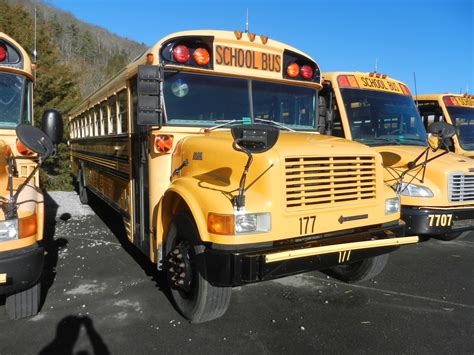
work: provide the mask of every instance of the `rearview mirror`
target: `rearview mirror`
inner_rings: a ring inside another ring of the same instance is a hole
[[[54,146],[52,141],[46,133],[39,129],[29,125],[21,124],[16,127],[16,134],[21,143],[28,149],[38,154],[41,158],[45,159],[51,155],[54,151]]]
[[[54,145],[58,144],[62,141],[63,133],[63,123],[61,114],[57,110],[49,109],[44,112],[42,118],[42,129],[45,134],[49,137]]]
[[[451,138],[455,135],[457,134],[456,128],[452,125],[445,122],[433,122],[428,128],[428,133],[429,133],[438,137],[442,140],[449,138]]]
[[[275,127],[271,126],[256,124],[241,124],[243,125],[232,126],[231,131],[235,143],[240,147],[252,153],[262,153],[272,148],[277,142],[279,135],[279,129]]]

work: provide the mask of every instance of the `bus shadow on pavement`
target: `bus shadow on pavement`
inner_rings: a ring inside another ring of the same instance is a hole
[[[155,282],[155,286],[164,293],[167,298],[173,303],[173,299],[168,286],[165,273],[157,270],[156,264],[152,263],[145,254],[138,249],[134,244],[130,242],[127,236],[123,220],[119,213],[114,210],[102,200],[90,192],[89,197],[89,205],[96,214],[114,235],[123,248],[134,260],[142,269],[147,276],[151,278],[151,280]]]
[[[79,316],[69,315],[62,319],[57,325],[55,338],[39,352],[40,355],[59,354],[88,354],[90,353],[86,350],[73,351],[81,333],[81,329],[84,328],[90,343],[90,348],[92,348],[93,354],[101,354],[105,355],[110,354],[107,346],[100,335],[95,329],[93,325],[93,321],[87,316]]]

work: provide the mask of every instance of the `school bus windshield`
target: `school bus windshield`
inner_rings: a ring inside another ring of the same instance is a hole
[[[457,128],[458,132],[458,138],[461,145],[463,149],[470,150],[474,149],[474,108],[462,107],[449,107],[448,105],[447,110],[452,122]]]
[[[241,120],[246,117],[254,117],[258,123],[258,119],[274,121],[296,130],[306,130],[314,128],[317,93],[315,89],[294,85],[290,85],[266,81],[205,75],[180,72],[165,72],[164,94],[168,124],[207,126],[215,125],[216,121],[229,120]]]
[[[426,146],[426,134],[422,122],[411,97],[387,92],[346,88],[341,90],[341,92],[351,131],[352,139],[371,146],[390,145],[411,145]]]
[[[14,128],[20,123],[29,123],[31,115],[31,97],[30,93],[31,85],[30,81],[24,76],[8,73],[0,72],[0,128]]]

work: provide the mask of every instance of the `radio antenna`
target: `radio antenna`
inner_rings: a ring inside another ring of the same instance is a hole
[[[375,61],[375,68],[374,72],[377,73],[378,71],[378,59],[376,56]]]
[[[35,3],[34,12],[34,34],[33,53],[33,59],[34,73],[33,71],[34,79],[35,84],[36,82],[36,73],[37,53],[37,8]]]
[[[248,33],[249,31],[249,24],[248,20],[249,16],[248,7],[246,10],[246,22],[245,29],[245,33]]]
[[[416,74],[417,73],[413,72],[414,83],[415,93],[415,99],[416,105],[418,108],[417,93],[417,87]]]

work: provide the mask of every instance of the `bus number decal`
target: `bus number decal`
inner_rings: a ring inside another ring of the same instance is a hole
[[[300,234],[300,235],[313,234],[314,234],[315,226],[316,216],[307,216],[309,217],[305,217],[299,218]]]
[[[429,216],[428,214],[429,226],[432,227],[434,226],[439,227],[444,227],[451,226],[452,220],[452,214],[430,214]]]
[[[266,53],[244,49],[225,46],[217,45],[216,48],[216,64],[221,65],[228,66],[251,69],[275,72],[281,72],[281,56],[277,54]]]

